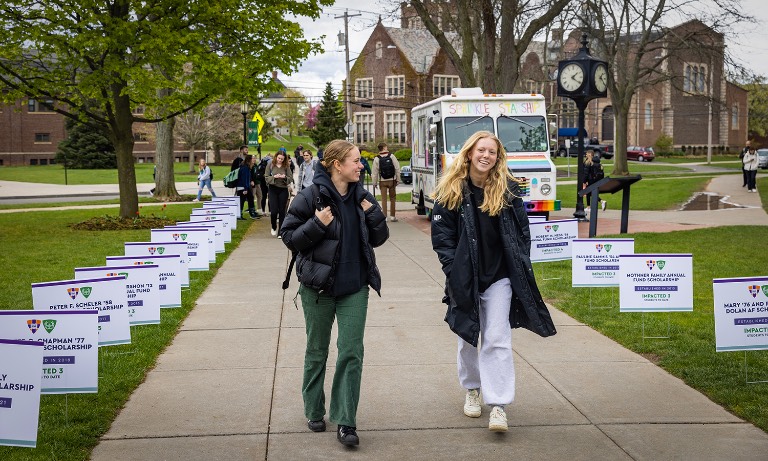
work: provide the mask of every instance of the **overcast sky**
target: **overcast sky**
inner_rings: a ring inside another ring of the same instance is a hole
[[[341,84],[345,77],[345,67],[344,48],[338,44],[337,34],[344,29],[344,19],[335,17],[342,16],[347,8],[350,15],[361,15],[350,18],[349,27],[350,60],[357,56],[367,40],[380,16],[386,26],[399,27],[399,18],[390,20],[388,10],[399,3],[391,0],[338,0],[333,7],[326,7],[320,18],[314,21],[303,18],[299,20],[308,38],[316,38],[325,35],[323,43],[324,53],[310,57],[296,72],[289,76],[280,74],[279,78],[288,87],[297,89],[309,97],[313,103],[318,102],[325,87],[325,82],[330,81],[337,93],[341,88]],[[744,26],[739,37],[727,39],[728,50],[738,59],[757,73],[768,76],[768,0],[741,0],[743,10],[757,18],[757,23]]]

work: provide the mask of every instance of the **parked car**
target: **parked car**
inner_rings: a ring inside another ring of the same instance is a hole
[[[404,184],[412,184],[412,173],[410,165],[405,165],[401,167],[401,174],[400,172],[401,182]]]
[[[762,169],[768,169],[768,148],[762,148],[764,149],[759,149],[757,150],[758,160],[758,167]]]
[[[584,138],[584,150],[593,150],[601,158],[609,159],[613,158],[613,146],[610,145],[600,144],[597,139],[598,138]],[[564,157],[569,156],[574,157],[578,157],[578,139],[572,137],[570,145],[570,148],[566,148],[564,143],[560,146],[557,155],[560,157]]]
[[[647,161],[651,161],[655,158],[655,154],[652,147],[628,146],[627,151],[627,160],[635,160],[640,162]]]

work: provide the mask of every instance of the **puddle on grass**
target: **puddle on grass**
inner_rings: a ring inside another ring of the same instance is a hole
[[[733,208],[746,208],[743,206],[734,204],[724,201],[726,197],[710,192],[696,192],[680,209],[680,211],[688,211],[715,210]]]

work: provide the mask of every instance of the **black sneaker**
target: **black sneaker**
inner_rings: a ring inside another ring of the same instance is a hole
[[[359,438],[356,433],[356,429],[357,428],[343,425],[339,425],[337,432],[337,438],[342,445],[349,446],[355,446],[359,445]]]
[[[326,424],[324,420],[325,419],[323,419],[315,421],[310,420],[309,419],[307,424],[309,429],[314,432],[322,432],[326,431]]]

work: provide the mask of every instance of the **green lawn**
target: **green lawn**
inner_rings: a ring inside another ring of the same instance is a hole
[[[690,156],[686,157],[682,156],[678,157],[663,157],[659,156],[653,161],[664,163],[706,163],[706,156],[698,156],[694,157]],[[739,163],[740,161],[737,155],[712,155],[712,163],[728,163],[732,162]]]
[[[310,149],[314,154],[316,150],[312,145],[312,139],[306,136],[294,136],[293,139],[286,137],[286,142],[273,138],[263,143],[262,144],[262,155],[273,154],[281,147],[285,147],[288,152],[292,155],[297,146],[301,144],[306,148]],[[252,146],[248,152],[250,153],[256,155],[256,149]]]
[[[131,327],[133,344],[107,347],[99,349],[99,392],[95,394],[43,395],[41,399],[38,445],[36,449],[0,447],[0,460],[86,460],[91,450],[109,427],[118,412],[154,364],[157,357],[173,339],[180,325],[228,255],[239,243],[248,229],[251,221],[240,221],[225,254],[217,257],[218,262],[207,272],[192,272],[189,291],[183,291],[181,308],[161,310],[162,324]],[[3,277],[4,288],[0,293],[0,309],[31,309],[31,283],[73,278],[73,267],[104,265],[106,255],[122,255],[124,241],[147,241],[150,236],[150,230],[93,232],[72,230],[68,225],[91,217],[114,212],[110,210],[62,210],[56,213],[34,212],[0,214],[0,226],[3,230],[3,250],[0,261],[5,270]],[[166,208],[162,214],[177,220],[186,220],[193,205],[185,204]],[[145,206],[141,214],[160,214],[161,206]]]
[[[0,167],[0,180],[29,182],[34,183],[65,184],[64,170],[62,165],[57,165],[36,166]],[[67,169],[67,184],[71,185],[94,184],[117,184],[118,178],[117,169],[99,170],[81,170]],[[153,183],[153,175],[154,164],[135,164],[136,183]],[[174,163],[175,177],[176,182],[197,182],[197,173],[189,173],[188,163]],[[214,181],[220,181],[229,171],[229,166],[211,166],[214,173]]]
[[[666,333],[668,318],[671,326],[671,339],[643,339],[641,331],[643,313],[620,313],[618,307],[618,288],[593,288],[590,293],[590,288],[571,288],[571,261],[535,264],[540,287],[546,300],[578,320],[587,324],[626,347],[645,356],[731,412],[768,432],[768,384],[746,384],[743,365],[745,356],[744,352],[715,352],[712,278],[755,276],[765,276],[768,265],[768,252],[757,249],[745,250],[744,243],[746,236],[753,242],[768,242],[768,228],[763,226],[748,227],[728,227],[664,233],[634,233],[636,253],[692,253],[694,272],[694,312],[645,314],[646,336],[660,336]],[[768,379],[768,351],[748,351],[750,376],[754,379]],[[590,297],[593,306],[615,306],[610,309],[590,308]],[[543,280],[542,273],[545,269],[547,278],[562,278],[559,280]]]

